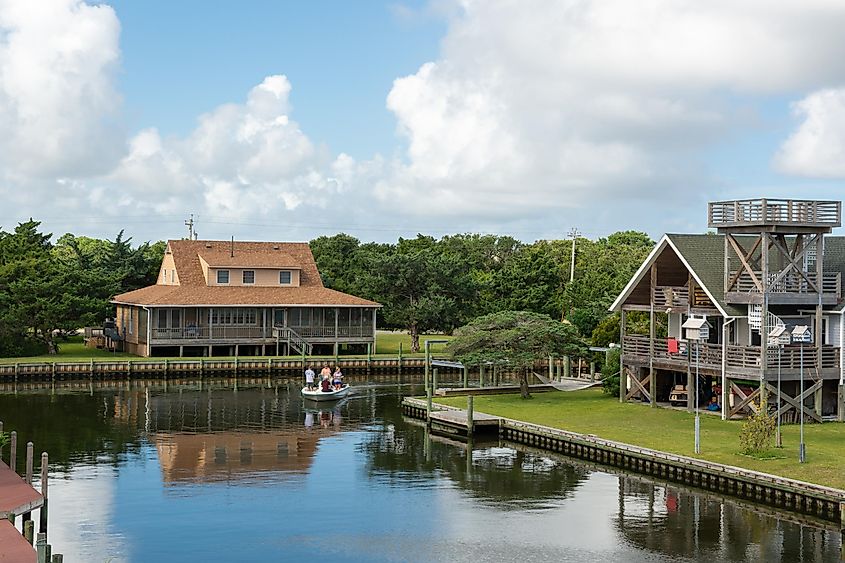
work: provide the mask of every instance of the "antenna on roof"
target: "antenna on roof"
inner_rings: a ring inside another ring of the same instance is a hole
[[[194,221],[193,214],[190,214],[190,218],[183,223],[188,227],[188,240],[196,240],[197,236],[196,232],[194,230]]]
[[[233,259],[234,255],[234,236],[231,237],[230,255]]]

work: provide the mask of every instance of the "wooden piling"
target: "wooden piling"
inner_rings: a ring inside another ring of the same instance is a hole
[[[431,386],[435,391],[437,387],[438,377],[438,368],[433,368],[432,371],[432,382]]]
[[[470,437],[474,434],[474,395],[467,395],[467,436]],[[467,455],[471,455],[471,452]]]
[[[61,554],[53,554],[51,559],[51,563],[63,563],[63,555]]]
[[[483,388],[485,385],[485,368],[484,364],[483,364],[479,366],[479,387]]]
[[[23,523],[23,535],[27,542],[31,545],[33,544],[34,536],[34,523],[32,520],[28,520]]]
[[[39,532],[47,534],[48,502],[48,456],[47,452],[42,452],[41,459],[41,494],[43,499],[43,503],[39,513]]]
[[[427,401],[426,412],[426,423],[430,426],[432,409],[433,395],[432,386],[429,386],[426,390]]]
[[[564,377],[566,378],[570,378],[571,376],[571,360],[570,356],[565,356],[564,359]]]
[[[16,466],[17,434],[16,430],[10,433],[10,453],[9,466],[12,471],[16,473]]]
[[[468,387],[468,375],[469,371],[467,366],[463,366],[463,387],[466,388]]]
[[[402,342],[399,343],[398,358],[398,375],[402,375],[403,352],[403,349]]]
[[[47,556],[47,547],[46,534],[38,533],[36,541],[37,563],[49,563]]]
[[[595,381],[596,367],[596,362],[591,360],[590,365],[590,377],[591,381]]]
[[[27,443],[26,450],[25,473],[25,480],[27,484],[32,484],[33,470],[33,457],[34,445],[31,441]]]

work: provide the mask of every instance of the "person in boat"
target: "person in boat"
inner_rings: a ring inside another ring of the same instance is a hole
[[[331,392],[332,390],[331,383],[330,379],[326,378],[323,378],[321,382],[321,391],[324,392]]]
[[[322,380],[326,380],[331,379],[332,373],[330,368],[328,365],[324,365],[320,373],[321,379]]]
[[[343,385],[343,375],[339,366],[336,366],[333,376],[333,385],[335,389],[341,389]]]
[[[309,390],[313,390],[315,387],[315,373],[309,365],[305,372],[305,376],[306,388]]]

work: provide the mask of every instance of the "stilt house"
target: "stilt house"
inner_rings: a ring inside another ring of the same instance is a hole
[[[117,332],[127,351],[140,355],[197,356],[275,355],[324,353],[338,353],[340,347],[364,353],[369,345],[374,352],[377,303],[324,287],[308,243],[241,242],[186,240],[170,240],[167,245],[156,284],[115,296]]]
[[[655,405],[681,403],[691,410],[696,406],[720,410],[724,418],[744,415],[762,408],[779,409],[786,420],[797,420],[799,407],[807,420],[843,419],[843,355],[844,347],[842,278],[845,271],[845,236],[831,236],[832,228],[841,226],[841,201],[751,199],[711,202],[708,206],[708,225],[716,234],[665,234],[610,308],[621,314],[621,400],[643,400]],[[682,327],[689,318],[705,319],[708,328],[706,340],[689,340]],[[795,326],[810,329],[804,338],[791,338]]]

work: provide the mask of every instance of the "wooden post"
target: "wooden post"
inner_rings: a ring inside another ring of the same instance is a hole
[[[17,439],[17,432],[13,430],[10,434],[10,453],[9,466],[12,471],[16,473],[16,461]]]
[[[554,369],[553,363],[553,359],[551,355],[549,355],[548,360],[548,376],[549,380],[553,380],[554,378],[553,368]]]
[[[840,502],[840,534],[843,546],[843,550],[845,550],[845,502]]]
[[[23,532],[24,537],[28,543],[33,544],[34,534],[34,523],[31,519],[23,522]]]
[[[621,403],[624,403],[627,392],[627,378],[625,374],[624,361],[624,346],[626,323],[626,312],[624,309],[620,309],[620,349],[619,384],[619,399]]]
[[[25,480],[27,484],[31,485],[32,481],[33,473],[33,457],[34,447],[33,442],[27,442],[26,451]]]
[[[48,456],[47,452],[43,452],[41,456],[41,493],[43,500],[43,504],[39,512],[39,532],[47,534],[48,501]]]
[[[49,563],[47,556],[47,547],[46,534],[38,533],[36,541],[37,563]]]
[[[466,388],[468,387],[468,367],[464,365],[463,370],[463,387]]]
[[[426,411],[426,422],[429,426],[431,421],[432,403],[432,386],[428,386],[426,389],[427,404]]]
[[[473,395],[467,395],[467,436],[469,437],[473,435],[474,431],[474,399]],[[471,455],[471,451],[470,453],[467,455]]]
[[[438,381],[438,369],[433,367],[432,372],[432,380],[431,387],[435,390],[436,390]]]
[[[570,378],[571,376],[571,359],[568,355],[564,357],[564,377],[566,378]]]
[[[403,352],[402,342],[399,342],[398,359],[398,372],[400,376],[402,374]]]
[[[556,380],[559,381],[561,380],[562,372],[562,366],[560,361],[559,359],[556,363],[555,367],[556,373]]]
[[[595,381],[596,367],[596,362],[591,360],[590,365],[590,375],[591,381]],[[653,399],[653,394],[652,397]]]
[[[823,384],[815,391],[814,396],[814,409],[817,415],[822,416],[822,394]]]
[[[479,367],[479,387],[484,387],[485,385],[485,367],[482,363]]]
[[[845,385],[840,383],[838,386],[838,403],[837,401],[838,409],[837,408],[838,415],[838,422],[845,422]]]
[[[768,327],[768,323],[769,307],[768,300],[770,288],[769,263],[769,255],[770,243],[768,233],[764,232],[760,235],[762,240],[761,257],[761,281],[763,292],[763,298],[761,310],[760,347],[761,356],[760,361],[761,370],[760,375],[760,410],[767,413],[768,407],[768,400],[766,384],[767,359],[768,355],[768,334],[772,327]],[[819,261],[821,261],[821,255],[819,255]]]
[[[61,554],[53,554],[52,556],[51,563],[63,563],[63,555]]]
[[[655,346],[656,334],[654,302],[654,295],[656,291],[657,283],[657,268],[656,262],[651,265],[650,272],[650,294],[649,299],[650,303],[649,328],[649,383],[650,407],[656,407],[656,395],[655,391],[656,385],[656,373],[654,367]],[[692,300],[692,293],[690,293],[688,300]]]

